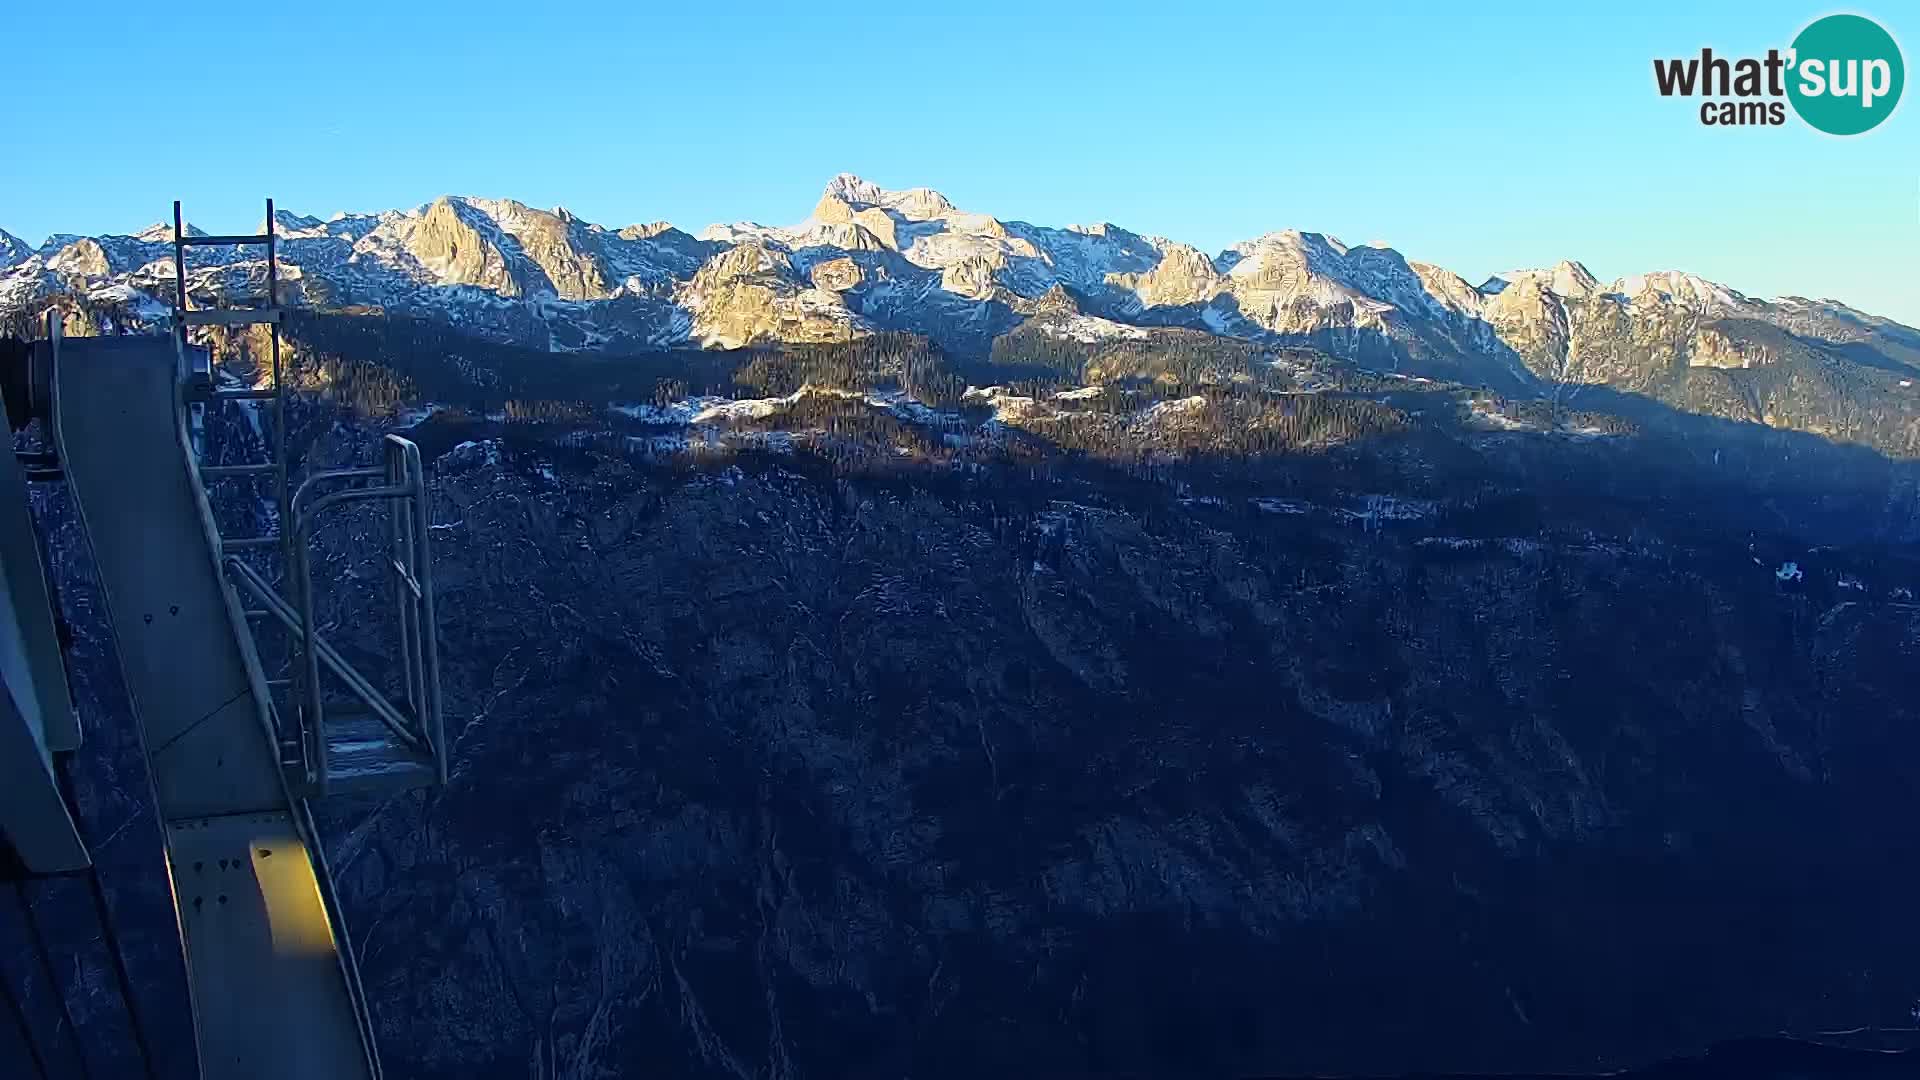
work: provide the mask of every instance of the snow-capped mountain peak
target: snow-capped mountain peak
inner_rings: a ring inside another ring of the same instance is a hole
[[[822,197],[835,199],[857,210],[872,208],[891,209],[912,220],[924,220],[938,218],[954,210],[953,204],[940,192],[923,187],[897,191],[887,189],[849,173],[842,173],[833,178],[826,187]]]
[[[276,208],[274,215],[275,231],[280,239],[301,239],[328,236],[327,223],[318,218]],[[260,233],[266,231],[267,223],[263,217],[257,228]]]
[[[25,261],[33,255],[34,249],[24,241],[0,228],[0,268],[10,267]]]
[[[875,206],[882,205],[889,194],[886,190],[854,174],[843,172],[832,178],[825,187],[823,194],[857,207]]]
[[[162,243],[171,244],[174,238],[173,225],[168,222],[157,222],[132,235],[132,239],[148,243]],[[190,237],[208,235],[205,231],[188,222],[184,224],[185,234]]]
[[[1493,275],[1481,288],[1482,293],[1496,294],[1516,283],[1527,281],[1563,297],[1572,298],[1584,298],[1594,294],[1600,287],[1600,282],[1581,262],[1563,259],[1550,268],[1512,270]]]

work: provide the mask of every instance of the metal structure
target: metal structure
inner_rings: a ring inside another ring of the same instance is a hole
[[[256,235],[185,235],[181,203],[174,202],[176,286],[175,346],[191,400],[243,403],[274,402],[267,462],[198,466],[203,480],[273,476],[276,532],[219,540],[223,565],[256,606],[245,613],[253,626],[276,621],[288,635],[291,672],[286,678],[267,680],[269,690],[288,691],[275,700],[282,763],[297,793],[322,795],[334,790],[353,791],[445,782],[446,776],[431,581],[427,482],[417,448],[397,435],[387,437],[383,466],[312,471],[295,491],[289,491],[287,388],[281,353],[276,223],[272,199],[266,201],[266,231]],[[392,553],[386,564],[394,589],[403,700],[396,706],[317,632],[310,562],[311,538],[321,512],[343,504],[370,500],[388,502]],[[265,293],[259,306],[190,310],[185,255],[190,246],[265,246]],[[258,387],[258,363],[250,386],[228,378],[208,359],[205,378],[188,331],[192,326],[259,326],[268,326],[270,386]],[[277,593],[266,572],[246,558],[252,552],[278,549],[290,599]],[[351,696],[346,706],[329,709],[323,674],[332,676]]]
[[[297,601],[289,605],[258,570],[236,555],[225,556],[226,568],[261,607],[248,616],[270,615],[292,634],[299,663],[293,681],[303,692],[293,712],[299,720],[287,742],[295,756],[285,762],[294,783],[316,793],[445,782],[447,765],[443,735],[431,577],[426,479],[417,446],[392,434],[385,438],[386,464],[380,467],[327,470],[309,475],[291,499],[294,541],[289,575],[297,588]],[[389,517],[389,554],[385,564],[394,582],[404,703],[395,706],[317,632],[310,558],[310,539],[320,513],[334,506],[367,499],[395,502]],[[339,680],[357,700],[358,708],[339,712],[329,722],[322,669]],[[331,485],[375,480],[383,483],[325,491]]]
[[[373,1078],[380,1074],[371,1021],[307,798],[332,791],[378,791],[444,782],[446,770],[429,550],[428,485],[417,447],[388,435],[380,465],[314,471],[290,491],[290,404],[281,364],[276,225],[269,199],[266,230],[259,235],[187,237],[175,202],[175,310],[171,335],[61,339],[56,322],[32,351],[6,403],[45,422],[54,452],[0,464],[0,822],[7,848],[30,875],[71,871],[89,862],[53,771],[54,756],[79,744],[25,490],[26,477],[64,479],[91,550],[120,664],[144,746],[178,915],[202,1073],[207,1078]],[[392,583],[399,637],[393,699],[321,636],[309,551],[316,527],[330,510],[357,503],[388,509],[384,562]],[[265,247],[267,292],[259,306],[191,309],[187,249],[217,244]],[[273,401],[267,462],[204,464],[194,430],[210,408],[229,402],[252,408]],[[271,386],[232,379],[190,335],[192,326],[269,326]],[[228,479],[249,483],[269,475],[273,482],[273,529],[253,536],[222,537],[209,486]],[[256,629],[280,633],[277,654]]]
[[[0,454],[0,825],[17,858],[29,873],[50,874],[86,868],[91,862],[59,792],[53,770],[53,754],[77,750],[81,736],[57,642],[45,572],[28,505],[25,471],[12,452]]]

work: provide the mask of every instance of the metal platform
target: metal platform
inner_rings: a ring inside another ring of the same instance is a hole
[[[437,782],[435,765],[430,756],[400,741],[386,723],[370,711],[334,709],[327,714],[324,731],[330,791],[340,794],[390,791],[399,788],[426,786]]]
[[[203,1077],[352,1077],[376,1076],[359,1039],[351,1037],[360,1023],[343,983],[337,939],[303,831],[291,810],[197,818],[169,818],[165,828],[179,920],[187,947]]]
[[[329,926],[315,847],[303,828],[304,810],[284,783],[265,686],[242,611],[222,575],[211,511],[197,475],[184,425],[176,345],[161,336],[67,340],[53,366],[56,442],[71,492],[91,544],[129,695],[144,734],[182,927],[204,1077],[354,1078],[378,1075],[358,986]]]

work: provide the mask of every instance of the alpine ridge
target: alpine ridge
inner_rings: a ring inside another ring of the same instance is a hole
[[[1170,238],[1137,234],[1110,223],[1045,227],[964,210],[933,189],[891,190],[844,172],[830,180],[807,216],[795,225],[717,224],[692,235],[664,222],[612,228],[510,200],[445,195],[417,208],[317,218],[279,211],[284,303],[321,310],[400,314],[442,322],[489,341],[552,351],[627,353],[674,347],[732,347],[837,342],[895,330],[923,336],[949,353],[984,356],[1017,329],[1090,345],[1185,330],[1272,347],[1310,348],[1367,369],[1489,388],[1508,396],[1566,399],[1590,385],[1646,396],[1682,409],[1871,443],[1901,456],[1920,452],[1920,331],[1828,299],[1760,299],[1681,271],[1648,272],[1603,283],[1577,261],[1498,274],[1475,286],[1453,271],[1380,247],[1292,229],[1264,234],[1212,255]],[[170,226],[155,225],[132,236],[55,234],[37,248],[0,231],[0,318],[17,327],[61,295],[84,298],[112,328],[140,327],[162,318],[173,289]],[[264,273],[256,251],[195,248],[188,253],[189,292],[201,303],[257,294]],[[1846,420],[1864,408],[1871,423]]]

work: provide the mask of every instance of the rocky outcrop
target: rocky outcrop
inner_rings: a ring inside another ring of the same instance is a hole
[[[33,256],[34,250],[21,239],[0,228],[0,270],[26,261]]]
[[[1187,305],[1204,305],[1221,292],[1223,286],[1212,259],[1196,248],[1183,244],[1169,244],[1161,249],[1161,260],[1152,270],[1141,272],[1108,274],[1107,283],[1134,293],[1145,307],[1177,307]]]
[[[495,220],[511,233],[525,255],[537,265],[560,297],[569,300],[592,300],[612,295],[604,268],[584,223],[568,212],[548,213],[508,200],[503,203],[504,212],[496,212]]]
[[[451,198],[442,197],[431,204],[412,230],[409,249],[416,259],[439,278],[451,283],[475,285],[506,297],[519,297],[523,291],[497,244],[464,217]]]
[[[744,279],[786,280],[791,277],[793,270],[791,259],[785,252],[761,245],[741,244],[708,261],[695,276],[691,284],[694,289],[705,291],[722,284]]]
[[[1517,275],[1500,283],[1484,304],[1485,317],[1501,341],[1513,349],[1531,372],[1543,379],[1564,382],[1581,382],[1583,373],[1572,363],[1572,345],[1566,295],[1551,288],[1551,279],[1535,275]]]
[[[837,292],[843,292],[856,287],[863,281],[863,274],[857,263],[851,258],[841,257],[815,264],[810,270],[810,279],[816,288]]]
[[[873,329],[853,313],[833,290],[811,287],[799,277],[787,253],[761,245],[742,244],[709,261],[675,297],[692,315],[691,331],[696,341],[709,346],[734,347],[755,343],[844,341]]]
[[[1081,313],[1079,304],[1063,286],[1055,285],[1037,299],[1020,306],[1021,313],[1031,318],[1060,317],[1071,317]]]
[[[847,253],[888,251],[892,248],[891,227],[889,222],[887,237],[877,235],[862,224],[849,222],[826,225],[821,230],[820,239],[826,246]]]
[[[106,252],[98,241],[90,238],[82,238],[60,248],[46,261],[46,268],[57,273],[94,277],[104,276],[110,272],[111,266]]]
[[[632,240],[651,240],[670,232],[679,232],[672,224],[663,220],[650,223],[629,225],[618,230],[617,235],[623,239]]]
[[[570,214],[541,211],[512,200],[478,200],[443,198],[433,203],[413,227],[408,248],[425,267],[446,281],[475,285],[504,296],[543,294],[570,300],[596,300],[613,294],[594,232]]]
[[[812,215],[813,220],[826,224],[856,225],[864,232],[875,238],[887,249],[898,250],[899,246],[893,218],[883,209],[874,205],[858,209],[830,192],[823,195]]]
[[[1548,291],[1566,299],[1584,299],[1601,290],[1600,284],[1583,264],[1564,259],[1551,268],[1511,271],[1495,275],[1482,285],[1480,291],[1488,295],[1496,295],[1509,286],[1524,283],[1530,284],[1537,290]]]
[[[1688,366],[1728,369],[1742,369],[1773,362],[1776,358],[1766,347],[1745,344],[1716,328],[1706,327],[1697,333],[1687,359]]]
[[[954,295],[971,299],[985,299],[992,294],[998,283],[996,271],[1005,265],[1003,260],[998,260],[985,255],[973,255],[946,266],[942,270],[941,287]]]

